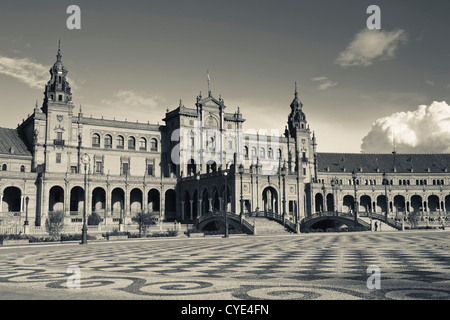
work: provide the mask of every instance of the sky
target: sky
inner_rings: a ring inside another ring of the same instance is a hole
[[[239,107],[246,121],[244,129],[284,131],[296,83],[310,129],[316,133],[319,152],[388,153],[395,148],[400,152],[435,153],[450,152],[450,44],[448,40],[450,3],[446,0],[420,1],[409,0],[381,1],[348,0],[210,1],[84,1],[43,0],[39,1],[10,1],[0,5],[0,127],[14,128],[33,111],[36,100],[42,105],[44,86],[50,77],[49,70],[56,59],[57,39],[61,39],[62,62],[68,70],[76,111],[81,107],[85,116],[163,124],[164,112],[177,108],[181,99],[186,107],[194,107],[198,93],[207,94],[207,71],[210,75],[212,95],[223,97],[229,113],[234,113]],[[78,5],[81,10],[81,30],[69,30],[66,25],[69,5]],[[369,5],[378,5],[381,11],[381,30],[368,30],[367,21],[372,14],[366,12]]]

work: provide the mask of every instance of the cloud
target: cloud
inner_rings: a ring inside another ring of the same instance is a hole
[[[387,153],[392,151],[395,137],[395,144],[397,152],[402,153],[450,153],[450,106],[445,102],[434,102],[429,106],[421,105],[414,111],[396,113],[384,118],[379,119],[374,122],[370,131],[362,140],[361,150],[365,153]]]
[[[317,89],[321,90],[325,90],[332,87],[336,86],[338,83],[330,80],[326,77],[316,77],[311,80],[318,83],[318,85]]]
[[[424,81],[429,85],[432,86],[434,86],[435,82],[434,84],[434,81],[428,80]]]
[[[49,67],[38,63],[28,58],[16,59],[18,58],[9,58],[4,56],[0,56],[0,73],[14,78],[34,89],[43,89],[50,77],[48,73]]]
[[[165,110],[164,103],[165,105],[165,99],[157,95],[149,96],[144,96],[132,90],[119,90],[113,94],[113,97],[108,99],[103,99],[100,101],[100,105],[88,105],[82,110],[89,110],[92,114],[103,115],[109,119],[115,118],[118,120],[122,120],[133,121],[138,120],[141,122],[157,123],[163,118]]]
[[[354,39],[343,52],[340,53],[335,62],[342,67],[359,66],[371,66],[375,60],[386,60],[394,58],[401,43],[406,43],[407,39],[406,31],[402,30],[397,30],[389,32],[375,29],[374,30],[364,29],[357,34]]]
[[[52,66],[46,66],[35,61],[29,58],[11,58],[4,56],[0,56],[0,74],[3,74],[12,77],[29,86],[30,88],[43,90],[50,79],[49,70]],[[79,89],[78,81],[76,83],[68,77],[68,81],[73,89]]]

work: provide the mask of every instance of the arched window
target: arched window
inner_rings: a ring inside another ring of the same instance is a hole
[[[93,133],[92,140],[92,147],[100,147],[100,135],[95,133],[94,135]]]
[[[124,137],[119,135],[116,139],[116,145],[117,149],[124,149]]]
[[[146,139],[142,137],[141,139],[140,137],[139,144],[139,150],[142,151],[146,151],[147,149],[147,141]]]
[[[278,154],[277,155],[279,160],[282,160],[282,150],[280,149],[278,149]]]
[[[151,140],[151,151],[157,151],[158,149],[158,143],[157,139],[153,138]]]
[[[262,146],[260,149],[260,158],[264,159],[265,157],[265,150]]]
[[[112,139],[111,135],[106,135],[104,139],[104,144],[105,148],[112,148]]]
[[[257,152],[256,147],[252,147],[251,152],[251,154],[252,158],[256,158],[257,154]]]
[[[7,166],[8,165],[4,164],[2,166],[2,171],[7,171]]]
[[[136,146],[136,141],[134,137],[129,137],[128,140],[128,149],[131,150],[135,150]]]
[[[269,159],[273,159],[273,152],[272,148],[269,148],[268,151],[268,157]]]
[[[248,158],[249,152],[248,147],[246,146],[244,146],[244,154],[245,158]]]
[[[20,172],[25,172],[25,166],[22,165],[20,168]]]

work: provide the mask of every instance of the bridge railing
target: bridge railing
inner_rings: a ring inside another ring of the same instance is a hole
[[[375,213],[369,212],[363,212],[357,214],[362,217],[366,217],[379,220],[384,222],[390,226],[400,230],[402,229],[402,223],[397,221],[394,219],[390,218],[386,218],[386,216],[382,214]]]

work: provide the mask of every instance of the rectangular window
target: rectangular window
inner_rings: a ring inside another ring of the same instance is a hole
[[[61,153],[57,153],[56,156],[56,163],[61,163]]]
[[[147,172],[148,176],[154,176],[154,168],[153,164],[148,164],[147,168]]]
[[[101,161],[97,161],[95,165],[95,172],[98,174],[102,174],[103,172],[103,162]]]
[[[122,173],[123,175],[127,175],[129,172],[129,164],[127,163],[123,163],[122,166]]]
[[[78,173],[78,167],[76,166],[71,166],[71,173]]]

